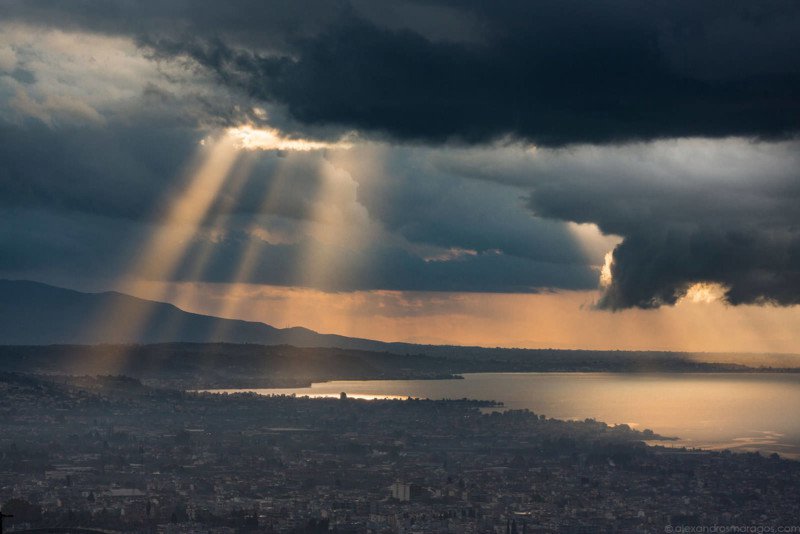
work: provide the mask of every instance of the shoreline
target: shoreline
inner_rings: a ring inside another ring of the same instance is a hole
[[[664,439],[660,442],[678,444],[688,449],[711,450],[728,450],[743,454],[759,451],[763,454],[777,453],[784,458],[800,459],[800,443],[796,443],[797,430],[791,421],[764,419],[762,428],[753,418],[754,411],[730,417],[721,409],[719,418],[705,423],[699,419],[708,416],[679,408],[675,415],[664,419],[661,403],[656,406],[630,409],[608,392],[610,387],[616,389],[618,384],[630,395],[633,403],[653,387],[656,395],[667,391],[680,395],[685,391],[694,391],[702,397],[708,385],[711,389],[711,413],[717,413],[714,407],[725,399],[713,392],[753,386],[762,390],[778,387],[796,391],[797,375],[781,373],[700,373],[526,372],[492,373],[464,373],[463,379],[471,383],[443,382],[441,386],[432,384],[426,386],[427,381],[387,381],[364,380],[322,381],[298,388],[197,388],[209,393],[236,393],[250,392],[265,396],[282,395],[315,398],[337,398],[343,391],[351,398],[371,400],[419,398],[424,399],[492,399],[498,401],[480,411],[510,411],[525,409],[547,414],[557,420],[572,421],[594,419],[614,425],[629,424],[633,428],[657,430]],[[775,396],[767,393],[764,410]],[[544,393],[526,395],[525,388]],[[592,399],[598,399],[597,409],[591,409]],[[718,425],[717,430],[708,430],[709,425]],[[568,396],[560,400],[559,391]],[[507,392],[504,396],[497,397],[498,392]],[[530,383],[524,376],[531,376]]]
[[[710,376],[777,375],[796,376],[800,375],[800,368],[780,369],[760,369],[754,368],[750,370],[646,370],[627,371],[605,370],[533,370],[529,371],[511,370],[507,371],[501,370],[462,372],[449,375],[430,376],[430,375],[417,376],[405,374],[374,377],[342,377],[301,379],[297,381],[263,382],[258,379],[244,379],[233,384],[228,380],[210,383],[194,382],[190,384],[180,385],[191,380],[185,379],[173,379],[141,378],[142,383],[155,387],[163,387],[187,390],[265,389],[291,389],[310,388],[315,384],[328,384],[336,382],[425,381],[439,381],[464,380],[467,376],[486,375],[582,375],[647,376]],[[238,377],[231,380],[237,382]]]

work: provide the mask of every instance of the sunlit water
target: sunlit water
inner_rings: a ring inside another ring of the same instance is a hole
[[[578,373],[465,373],[463,380],[412,380],[338,381],[314,384],[308,388],[284,389],[224,390],[215,391],[254,391],[261,394],[291,394],[315,396],[339,396],[341,391],[354,398],[404,398],[408,396],[433,399],[464,398],[501,401],[508,408],[527,408],[537,413],[561,419],[579,419],[592,418],[612,424],[624,423],[641,430],[648,428],[664,436],[673,436],[681,438],[667,445],[746,451],[776,452],[786,457],[800,458],[800,374],[650,374]]]

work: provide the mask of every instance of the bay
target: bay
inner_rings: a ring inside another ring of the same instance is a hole
[[[388,398],[475,399],[500,401],[508,409],[526,409],[558,419],[582,419],[591,418],[611,424],[627,424],[639,430],[650,429],[661,435],[680,438],[661,444],[711,449],[728,449],[741,452],[759,451],[765,454],[776,452],[785,457],[800,459],[800,375],[771,373],[626,374],[609,373],[466,373],[463,380],[402,380],[334,381],[314,384],[306,388],[212,390],[218,392],[253,391],[260,394],[289,394],[328,397],[337,397],[344,391],[349,397],[365,399]]]

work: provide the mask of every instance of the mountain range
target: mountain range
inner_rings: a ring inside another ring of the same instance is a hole
[[[142,343],[186,342],[201,343],[221,342],[272,345],[292,345],[300,347],[336,347],[350,349],[372,350],[403,349],[407,344],[389,344],[377,341],[330,334],[321,334],[303,327],[277,328],[264,323],[222,318],[188,312],[168,303],[148,300],[117,292],[88,293],[58,287],[38,282],[18,280],[0,280],[0,344],[9,345],[86,344],[115,343]]]
[[[800,368],[800,356],[788,354],[683,353],[656,351],[618,351],[496,348],[387,342],[317,332],[303,327],[277,328],[264,323],[222,318],[188,312],[168,303],[148,300],[117,292],[86,293],[33,281],[13,280],[0,280],[0,345],[92,345],[103,344],[224,343],[278,346],[287,345],[303,348],[325,348],[421,355],[477,361],[483,364],[506,362],[506,370],[650,369],[654,368],[693,370],[693,362],[745,365],[749,367]]]

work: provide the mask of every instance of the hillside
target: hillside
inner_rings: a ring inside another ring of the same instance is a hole
[[[227,319],[187,312],[171,304],[147,300],[116,292],[86,293],[35,282],[0,280],[0,344],[17,345],[190,342],[197,343],[222,342],[274,345],[286,344],[307,347],[333,347],[367,349],[384,349],[384,343],[369,340],[322,334],[300,327],[281,329],[262,323]]]
[[[227,319],[187,312],[171,304],[147,300],[115,292],[86,293],[35,282],[0,280],[0,345],[30,346],[53,345],[152,344],[174,343],[213,344],[219,343],[282,346],[289,345],[302,348],[322,347],[361,351],[386,352],[402,355],[424,355],[448,360],[469,361],[478,365],[461,365],[455,370],[445,366],[436,369],[443,372],[467,372],[474,369],[520,371],[576,371],[607,370],[624,372],[645,371],[743,370],[739,367],[800,368],[800,356],[785,354],[701,354],[647,351],[618,351],[496,348],[392,343],[315,332],[301,327],[279,329],[264,323]],[[700,369],[696,363],[715,364]]]

